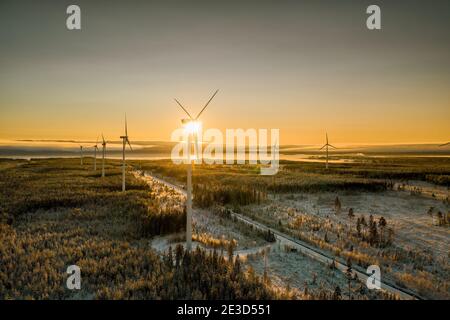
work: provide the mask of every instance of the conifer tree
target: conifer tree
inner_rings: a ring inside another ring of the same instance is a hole
[[[228,257],[229,261],[233,261],[234,246],[232,241],[230,241],[227,248],[228,252]]]
[[[384,217],[381,217],[378,222],[378,225],[380,229],[380,243],[384,245],[385,243],[384,235],[384,231],[387,225],[387,222]]]
[[[341,300],[342,296],[340,287],[338,286],[337,285],[334,291],[333,296],[332,295],[333,300]]]
[[[172,268],[173,266],[173,255],[172,248],[173,247],[169,246],[168,252],[165,260],[166,264],[167,267]]]
[[[353,218],[354,216],[354,212],[353,208],[350,208],[348,214],[349,218]]]
[[[377,225],[373,218],[372,214],[370,217],[369,228],[369,243],[372,245],[376,244],[378,241],[378,236]]]
[[[347,261],[347,269],[345,274],[346,274],[348,285],[348,290],[349,300],[353,299],[352,298],[351,293],[351,281],[353,280],[353,276],[352,263],[350,258],[348,258]]]
[[[183,248],[180,244],[176,246],[175,255],[175,264],[177,268],[180,266],[181,261],[183,254],[184,249]]]
[[[360,222],[362,226],[367,226],[367,223],[364,216],[362,215],[361,214]]]
[[[334,204],[335,208],[335,213],[338,214],[340,213],[341,209],[341,202],[338,196],[336,196]]]
[[[237,255],[234,262],[233,269],[233,276],[235,280],[236,278],[239,274],[241,272],[241,268],[239,255]]]
[[[361,221],[359,217],[357,220],[356,228],[358,237],[361,237]]]
[[[441,226],[445,223],[442,222],[444,221],[442,212],[440,211],[438,211],[437,215],[438,221],[438,225]]]

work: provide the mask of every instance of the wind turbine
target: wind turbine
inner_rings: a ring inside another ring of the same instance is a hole
[[[187,168],[187,198],[186,209],[187,213],[186,230],[186,249],[191,252],[192,242],[192,165],[190,153],[191,153],[191,135],[193,135],[195,140],[194,147],[197,159],[199,159],[198,154],[198,137],[197,133],[200,128],[200,123],[198,120],[200,116],[215,96],[219,90],[216,90],[209,100],[195,118],[193,118],[183,105],[176,99],[174,99],[176,102],[188,116],[189,118],[180,120],[185,127],[188,133],[187,140],[187,151],[188,149],[187,156],[188,165]]]
[[[98,138],[97,136],[96,144],[93,146],[94,150],[94,171],[96,171],[96,157],[98,149]]]
[[[133,150],[131,146],[130,142],[128,138],[127,127],[127,119],[125,114],[125,134],[122,136],[120,136],[123,142],[123,156],[122,161],[123,159],[122,166],[122,192],[125,192],[125,167],[126,169],[125,154],[126,144],[128,143],[130,149]]]
[[[323,149],[324,148],[326,148],[326,169],[328,169],[329,152],[329,147],[333,147],[331,148],[337,149],[337,148],[330,144],[329,144],[328,140],[328,136],[326,132],[326,144],[322,146],[319,150],[319,151]]]
[[[106,141],[102,133],[102,178],[105,177],[105,162],[106,146]]]
[[[82,167],[83,165],[83,147],[84,146],[80,145],[80,163]]]

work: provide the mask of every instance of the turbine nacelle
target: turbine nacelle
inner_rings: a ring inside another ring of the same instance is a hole
[[[202,125],[200,121],[188,120],[183,123],[185,131],[189,134],[195,135],[199,133],[201,130]],[[186,120],[188,119],[184,119],[182,120]]]
[[[336,149],[337,149],[336,147],[330,144],[329,145],[328,136],[326,133],[326,142],[319,150],[319,151],[326,147],[330,147]]]

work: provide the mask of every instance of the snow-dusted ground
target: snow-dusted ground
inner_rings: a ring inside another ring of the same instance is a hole
[[[258,274],[262,276],[264,271],[264,262],[262,252],[270,247],[269,262],[269,277],[274,285],[284,287],[288,286],[294,290],[304,292],[306,283],[309,291],[316,293],[321,289],[331,294],[337,286],[341,287],[343,298],[348,297],[347,281],[343,273],[337,270],[332,270],[325,264],[297,252],[285,252],[283,247],[278,243],[272,244],[267,242],[257,233],[244,223],[221,217],[214,213],[213,210],[195,209],[193,216],[194,233],[210,235],[213,239],[235,240],[237,245],[233,256],[239,256],[247,266],[252,266]],[[149,175],[143,176],[137,175],[150,184],[153,190],[166,192],[173,192],[176,201],[185,202],[185,194],[183,189],[175,186],[173,191],[164,188],[173,187],[160,179],[156,179]],[[175,234],[151,239],[151,246],[159,252],[166,252],[169,247],[174,247],[178,244],[184,245],[183,234]],[[374,291],[369,292],[361,282],[355,281],[352,285],[352,296],[358,298],[379,297],[378,293]],[[214,250],[205,244],[194,241],[193,248],[200,246],[207,250]],[[222,251],[226,254],[226,248]]]
[[[194,211],[193,218],[194,232],[201,234],[202,233],[206,233],[211,235],[215,238],[220,239],[236,240],[237,244],[237,250],[243,250],[263,246],[267,242],[255,232],[251,230],[244,224],[235,222],[230,219],[225,218],[221,218],[209,210],[201,209],[195,209]]]
[[[266,204],[250,206],[243,210],[251,213],[255,219],[275,223],[281,222],[283,226],[302,237],[341,253],[351,254],[354,261],[380,265],[383,273],[391,283],[394,282],[412,290],[423,297],[434,298],[450,298],[450,228],[446,226],[438,226],[436,217],[438,211],[444,214],[449,213],[449,205],[444,201],[431,197],[404,191],[387,191],[378,193],[362,192],[344,192],[336,193],[326,192],[309,194],[304,193],[272,195]],[[384,250],[356,238],[356,218],[362,215],[367,222],[371,214],[377,222],[380,217],[387,219],[387,227],[394,231],[393,244]],[[337,195],[341,203],[340,213],[336,214],[334,205]],[[353,207],[355,218],[349,218],[348,212]],[[433,217],[428,214],[429,208],[433,207]]]
[[[295,209],[294,212],[303,213],[329,219],[333,222],[354,226],[356,221],[348,219],[348,208],[353,208],[356,218],[363,214],[367,219],[371,214],[378,220],[382,215],[388,222],[388,226],[394,228],[396,243],[407,248],[413,247],[426,251],[431,251],[436,257],[449,255],[450,249],[450,228],[436,225],[436,218],[431,217],[427,213],[430,207],[434,207],[434,217],[438,211],[446,214],[449,210],[449,206],[436,199],[415,195],[411,195],[407,192],[395,191],[388,191],[380,193],[358,192],[346,193],[295,194],[293,199],[288,195],[275,196],[274,200],[283,207]],[[337,195],[342,205],[341,214],[335,214],[334,202]],[[280,218],[285,220],[289,218],[288,208],[285,214],[280,213]]]
[[[150,242],[152,248],[161,253],[164,253],[168,251],[171,246],[173,250],[177,245],[185,246],[185,242],[180,239],[184,239],[185,233],[181,234],[177,234],[164,236],[160,236],[153,238]],[[264,251],[268,246],[264,244],[263,245],[240,249],[241,248],[237,248],[233,253],[234,257],[238,256],[242,259],[246,260],[247,256],[251,255],[255,255]],[[192,244],[192,248],[195,250],[198,246],[205,250],[212,252],[214,249],[194,241]],[[216,249],[217,253],[223,251],[223,253],[227,258],[227,254],[226,250]]]
[[[394,184],[394,190],[400,190],[418,193],[422,196],[429,197],[441,200],[449,199],[450,192],[448,187],[436,185],[428,182],[411,180],[406,183],[400,182]]]
[[[267,273],[271,281],[275,286],[282,287],[289,287],[300,292],[304,293],[306,287],[309,292],[317,293],[320,289],[331,295],[337,286],[342,290],[342,299],[348,299],[349,295],[347,277],[340,271],[327,267],[323,263],[316,261],[305,255],[299,252],[291,252],[287,250],[279,243],[271,245],[266,263],[263,253],[250,255],[247,256],[247,263],[253,267],[258,274],[264,274],[265,263],[267,265]],[[379,293],[375,290],[368,290],[366,286],[361,282],[354,280],[351,283],[351,294],[353,299],[371,299],[380,298]]]

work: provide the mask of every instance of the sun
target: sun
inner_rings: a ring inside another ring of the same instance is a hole
[[[197,134],[201,131],[202,125],[201,121],[188,121],[190,122],[186,122],[184,126],[185,131],[189,134]]]

